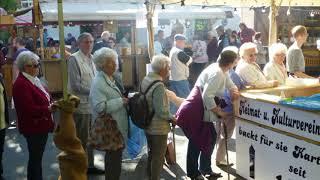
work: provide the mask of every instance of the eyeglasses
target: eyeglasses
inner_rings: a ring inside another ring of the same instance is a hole
[[[37,64],[27,65],[26,66],[34,68],[39,68],[40,67],[40,63]]]
[[[279,53],[281,54],[275,54],[275,56],[279,56],[284,57],[287,55],[283,53]]]
[[[256,53],[254,54],[249,54],[249,57],[253,57],[259,55]]]

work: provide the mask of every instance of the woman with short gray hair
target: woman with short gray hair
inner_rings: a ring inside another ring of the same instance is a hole
[[[286,58],[287,49],[286,45],[285,45],[281,43],[274,43],[276,44],[272,44],[269,50],[269,54],[270,60],[266,65],[263,70],[264,74],[268,80],[277,80],[282,85],[284,85],[287,78],[288,77],[286,68],[284,64],[285,56]]]
[[[39,59],[41,59],[37,55],[30,51],[26,51],[24,52],[19,54],[18,58],[17,56],[16,64],[20,72],[24,72],[25,65],[34,63],[38,64]]]
[[[116,69],[116,65],[117,55],[114,50],[107,48],[103,47],[95,52],[93,56],[93,61],[98,71],[96,75],[93,80],[90,91],[89,99],[91,110],[93,117],[93,122],[101,115],[106,114],[110,114],[115,121],[117,122],[118,128],[124,138],[124,142],[126,142],[127,135],[128,129],[128,118],[126,108],[127,102],[128,104],[128,99],[123,97],[120,90],[116,85],[114,80],[113,75]],[[123,150],[122,148],[117,150],[106,150],[105,159],[105,179],[109,179],[116,180],[120,178],[121,170],[122,154]]]
[[[16,61],[18,67],[20,71],[18,76],[13,85],[13,98],[18,118],[18,130],[26,139],[28,147],[29,156],[27,172],[27,179],[43,179],[42,172],[42,159],[48,137],[48,133],[53,131],[54,125],[52,117],[51,99],[49,94],[43,86],[37,76],[39,72],[39,57],[30,51],[24,51],[19,54]]]
[[[118,57],[116,52],[113,50],[109,48],[101,48],[94,53],[93,57],[93,61],[96,67],[97,71],[103,71],[103,69],[106,63],[108,63],[108,61],[116,61]]]
[[[154,56],[153,61],[152,59],[151,65],[153,72],[159,74],[161,70],[167,68],[165,67],[170,66],[170,61],[169,59],[162,55],[157,55],[159,56]]]
[[[149,112],[154,112],[154,115],[150,124],[145,130],[146,135],[148,144],[148,165],[147,172],[148,170],[149,179],[154,180],[160,180],[160,174],[164,162],[164,158],[167,146],[167,137],[170,130],[170,126],[169,124],[170,120],[175,121],[174,116],[170,113],[169,108],[169,101],[163,81],[169,77],[170,67],[170,61],[168,57],[161,55],[157,56],[154,56],[151,62],[151,66],[154,72],[150,72],[143,80],[141,84],[141,91],[144,92],[151,86],[149,90],[146,95],[149,107]],[[152,84],[156,81],[160,81],[154,84]]]

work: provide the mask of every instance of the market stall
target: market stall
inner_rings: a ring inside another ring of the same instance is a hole
[[[247,179],[253,179],[266,180],[275,179],[279,180],[284,179],[303,179],[314,180],[319,179],[320,175],[319,167],[320,165],[320,153],[319,149],[320,143],[320,110],[314,110],[312,111],[288,106],[278,103],[282,100],[291,102],[291,99],[284,99],[284,97],[289,98],[293,98],[299,96],[309,96],[320,93],[320,84],[315,82],[314,83],[301,85],[297,87],[286,86],[268,89],[254,90],[247,90],[242,92],[240,102],[239,113],[236,119],[236,154],[237,174]]]
[[[81,1],[65,0],[63,6],[64,12],[63,16],[65,25],[70,25],[75,26],[80,25],[80,32],[91,32],[95,38],[100,35],[102,31],[107,30],[119,41],[125,32],[130,32],[129,46],[123,46],[119,43],[117,49],[123,63],[122,65],[123,73],[123,82],[126,87],[137,87],[140,83],[146,74],[146,68],[145,64],[150,62],[150,58],[149,54],[154,54],[147,48],[154,39],[147,35],[146,28],[150,33],[159,23],[159,26],[163,26],[167,36],[169,36],[173,27],[177,23],[177,19],[186,19],[184,12],[187,10],[190,16],[188,22],[197,18],[202,19],[223,19],[226,17],[225,10],[221,8],[200,9],[202,8],[188,6],[182,9],[178,6],[168,6],[163,11],[161,7],[157,6],[155,22],[152,28],[147,27],[146,9],[144,6],[143,1],[139,1],[130,3],[126,1],[117,1],[113,3],[105,3],[101,0],[97,0],[95,5],[88,1]],[[49,0],[45,1],[40,1],[41,11],[43,15],[43,20],[45,24],[54,24],[57,20],[57,3],[53,0]],[[59,88],[52,87],[51,80],[57,78],[51,76],[56,76],[45,73],[46,77],[49,82],[49,90],[51,91]],[[92,26],[86,28],[84,23],[91,24]],[[160,21],[158,24],[158,19],[168,22],[163,24]],[[43,63],[50,60],[47,57]],[[55,68],[52,66],[48,66],[44,65],[48,68]],[[57,73],[62,71],[60,69],[56,69]],[[182,24],[188,24],[181,20]],[[144,24],[141,26],[138,24]]]

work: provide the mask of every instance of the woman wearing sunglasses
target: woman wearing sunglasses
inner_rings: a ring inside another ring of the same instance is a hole
[[[39,179],[43,179],[42,172],[42,159],[48,137],[48,133],[53,131],[54,127],[52,116],[52,112],[51,99],[49,94],[43,86],[37,76],[39,72],[39,57],[31,51],[20,52],[17,58],[16,63],[19,70],[19,74],[13,86],[13,97],[18,119],[18,131],[25,137],[27,144],[29,155],[27,174],[27,180]]]

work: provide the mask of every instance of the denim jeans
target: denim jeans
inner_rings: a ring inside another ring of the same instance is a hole
[[[195,178],[200,175],[202,174],[207,175],[205,174],[210,174],[213,172],[211,166],[211,156],[213,152],[214,146],[216,142],[216,139],[217,135],[215,129],[213,129],[213,133],[212,142],[213,143],[212,148],[209,153],[210,154],[206,154],[202,153],[200,149],[189,139],[187,154],[187,176],[191,178]],[[200,169],[199,166],[199,155],[200,157]]]
[[[183,80],[179,81],[169,81],[170,86],[169,89],[174,92],[175,92],[178,97],[185,98],[190,94],[190,90],[189,81],[187,80]],[[178,109],[173,103],[170,103],[170,112],[173,114],[175,114]]]

